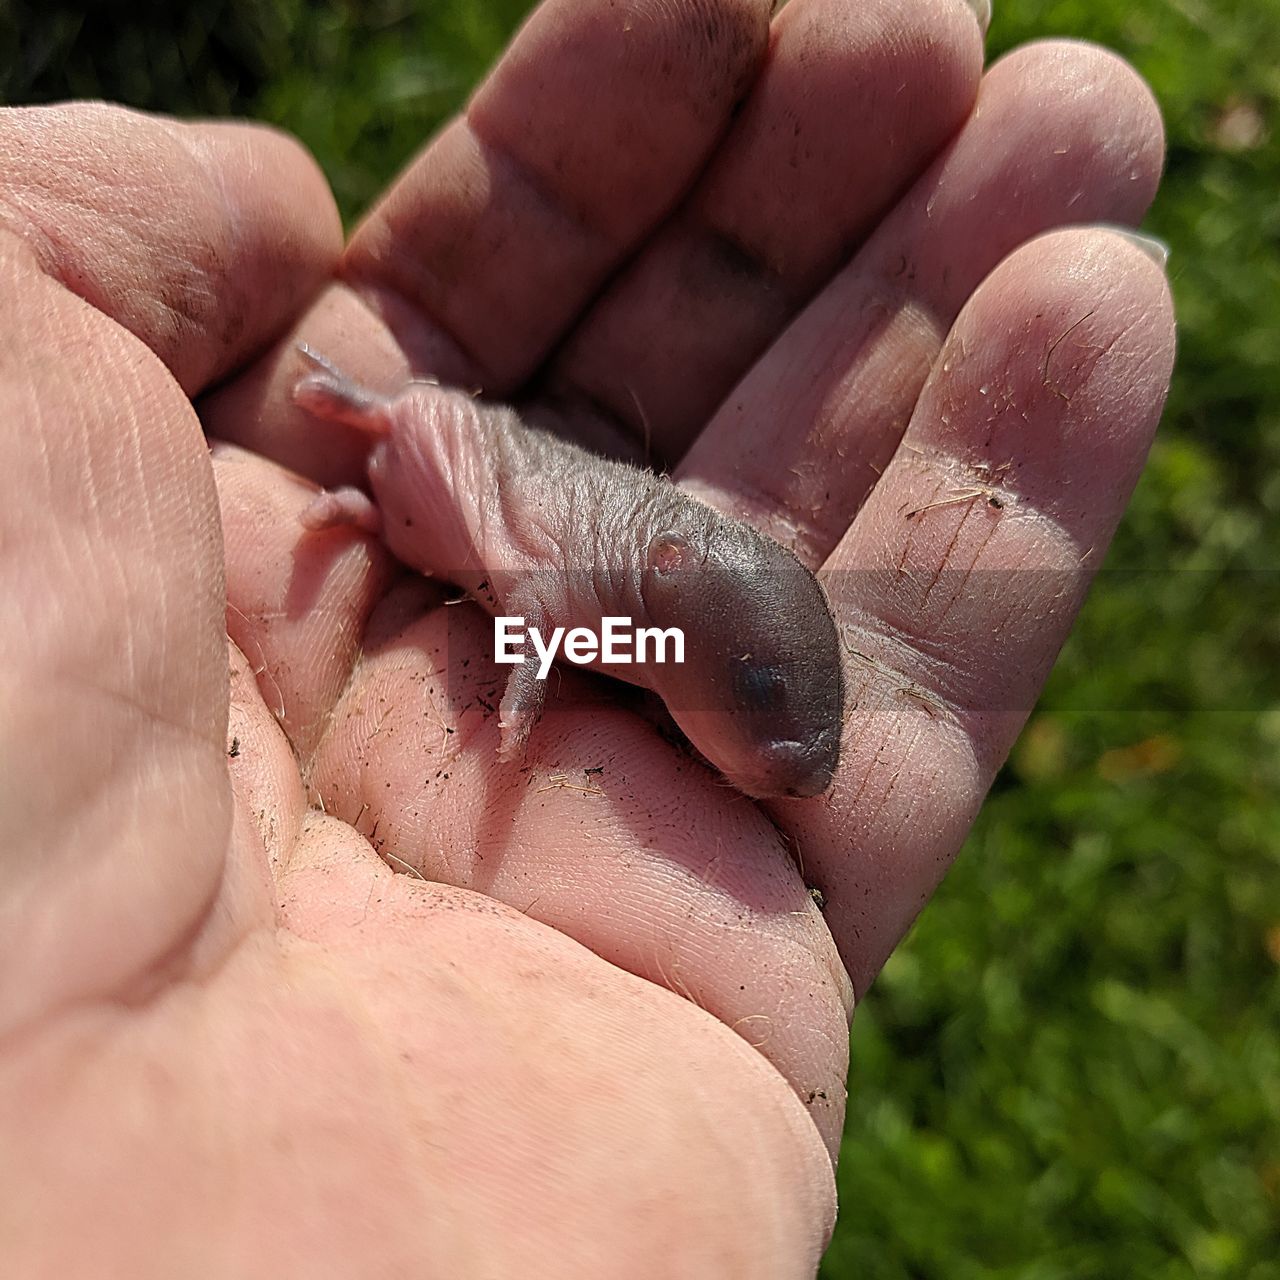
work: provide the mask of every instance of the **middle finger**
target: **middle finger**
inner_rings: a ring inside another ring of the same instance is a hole
[[[830,553],[889,462],[945,336],[967,298],[1009,252],[1047,230],[1070,223],[1138,224],[1156,190],[1163,154],[1162,122],[1149,90],[1129,66],[1106,50],[1073,42],[1053,41],[1026,46],[998,62],[983,80],[978,107],[959,135],[876,230],[866,246],[796,320],[738,386],[683,458],[677,478],[701,499],[770,533],[814,568]]]
[[[982,63],[982,35],[973,10],[959,0],[875,0],[852,8],[843,0],[794,0],[774,22],[769,60],[733,128],[686,201],[589,312],[549,368],[540,389],[563,424],[577,435],[599,438],[603,427],[665,460],[677,458],[748,366],[874,226],[876,221],[965,120],[976,94]]]

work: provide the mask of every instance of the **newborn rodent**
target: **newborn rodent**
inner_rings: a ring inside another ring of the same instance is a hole
[[[429,576],[455,582],[495,616],[520,616],[547,636],[554,627],[587,627],[598,635],[603,617],[631,617],[636,627],[681,628],[685,637],[685,662],[591,665],[656,693],[692,744],[739,790],[755,798],[819,795],[829,787],[838,762],[843,701],[841,651],[835,622],[818,580],[789,552],[741,521],[723,515],[652,472],[606,459],[522,421],[514,411],[432,383],[414,381],[393,397],[378,395],[349,379],[324,359],[302,348],[314,367],[295,384],[294,402],[317,417],[348,424],[376,438],[367,467],[374,501],[355,488],[321,493],[301,515],[308,529],[350,522],[379,533],[398,558]],[[518,759],[542,710],[546,686],[530,648],[527,660],[513,668],[499,710],[500,758]]]

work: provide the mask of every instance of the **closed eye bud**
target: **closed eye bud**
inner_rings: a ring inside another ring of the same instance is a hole
[[[649,543],[646,560],[647,566],[659,574],[665,575],[677,572],[691,565],[695,560],[693,549],[687,539],[675,533],[665,532],[654,536]]]

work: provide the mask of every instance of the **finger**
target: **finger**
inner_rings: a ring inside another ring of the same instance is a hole
[[[1172,308],[1163,272],[1141,249],[1116,233],[1074,229],[1045,236],[1018,251],[981,286],[959,317],[918,404],[905,440],[823,573],[845,638],[851,707],[840,774],[825,804],[777,804],[776,815],[797,840],[808,874],[828,896],[827,916],[861,995],[953,858],[1069,630],[1140,471],[1166,394],[1174,346]]]
[[[354,824],[391,865],[420,877],[482,892],[574,938],[608,961],[694,1001],[755,1046],[793,1085],[834,1156],[842,1129],[849,987],[825,925],[779,836],[754,806],[676,752],[637,716],[606,704],[568,679],[552,696],[521,766],[497,767],[497,709],[506,672],[492,663],[492,624],[472,607],[440,608],[416,618],[393,594],[336,709],[332,728],[315,756],[312,779],[324,810]]]
[[[674,217],[588,314],[548,373],[546,393],[563,414],[608,417],[624,437],[642,438],[662,458],[678,458],[752,361],[867,234],[876,221],[962,124],[974,101],[982,66],[982,36],[971,9],[959,0],[876,0],[852,8],[843,0],[794,0],[775,22],[769,61],[713,162]]]
[[[233,642],[229,643],[230,704],[227,737],[227,765],[232,781],[235,803],[235,818],[244,844],[256,846],[256,871],[264,888],[273,872],[277,875],[295,848],[307,816],[308,809],[297,756],[275,711],[261,696],[262,679]],[[273,893],[267,904],[274,924],[276,903]]]
[[[224,444],[214,450],[214,464],[226,549],[227,579],[227,633],[244,654],[265,703],[285,731],[299,757],[305,761],[328,728],[334,704],[348,680],[359,653],[368,617],[397,572],[381,543],[349,527],[310,532],[300,519],[316,495],[314,487],[267,461]]]
[[[219,528],[204,442],[190,405],[155,356],[119,326],[48,278],[23,241],[6,232],[0,235],[0,351],[0,397],[7,419],[0,441],[6,496],[0,511],[0,750],[6,765],[0,772],[0,971],[13,979],[0,985],[0,1028],[7,1030],[72,1001],[139,998],[150,990],[159,967],[190,971],[194,943],[206,928],[234,929],[236,909],[226,900],[216,918],[211,912],[223,889],[231,810],[226,771],[227,676]]]
[[[534,14],[461,117],[444,130],[358,229],[344,261],[344,275],[393,330],[415,367],[450,381],[503,395],[523,382],[618,263],[678,199],[700,168],[765,54],[770,0],[705,0],[662,6],[639,0],[547,0]]]
[[[29,244],[45,272],[128,329],[158,355],[189,395],[229,373],[276,336],[333,271],[341,248],[341,229],[334,202],[316,165],[295,141],[261,126],[203,123],[192,125],[101,104],[76,104],[0,111],[0,155],[5,156],[0,193],[0,220]]]
[[[1127,65],[1103,49],[1055,41],[1026,47],[998,62],[984,79],[977,111],[956,140],[889,215],[857,258],[798,319],[739,386],[686,456],[677,475],[699,497],[771,533],[815,567],[829,554],[892,455],[942,340],[972,289],[1017,245],[1059,224],[1095,221],[1136,224],[1154,196],[1164,151],[1158,109],[1145,85]]]

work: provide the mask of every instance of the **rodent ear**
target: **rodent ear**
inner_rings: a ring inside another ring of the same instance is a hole
[[[649,542],[646,554],[646,569],[664,577],[690,568],[701,559],[687,538],[672,531],[665,531],[654,536]]]

